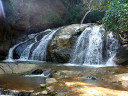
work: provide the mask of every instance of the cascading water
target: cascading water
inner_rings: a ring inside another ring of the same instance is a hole
[[[103,55],[103,51],[105,51],[103,47],[104,46],[105,46],[103,42],[104,41],[103,38],[102,33],[104,32],[100,32],[105,30],[101,27],[103,26],[91,26],[93,27],[89,27],[85,29],[79,37],[76,43],[76,46],[74,50],[73,57],[71,59],[71,63],[75,64],[79,64],[94,65],[109,65],[108,63],[112,63],[112,56],[115,54],[117,49],[118,49],[119,45],[118,40],[114,38],[115,37],[111,34],[113,33],[108,34],[106,42],[106,46],[107,50],[106,55],[107,53],[107,59],[110,58],[109,60],[107,64],[103,64],[104,60],[103,62],[104,59]]]
[[[10,48],[7,59],[3,61],[8,62],[14,62],[13,57],[13,52],[16,47],[23,43],[24,42],[21,42],[15,45],[11,48]]]
[[[5,19],[5,14],[3,6],[2,0],[0,0],[0,16],[3,16]]]
[[[86,28],[82,34],[80,36],[77,41],[76,46],[74,53],[75,54],[71,61],[72,63],[85,64],[101,64],[102,62],[102,34],[98,31],[100,30],[100,26],[93,26],[95,27],[90,27]]]
[[[46,60],[47,49],[49,42],[52,38],[54,35],[60,28],[59,28],[55,30],[54,30],[48,34],[43,37],[40,42],[36,49],[33,51],[31,59],[34,60],[42,60],[40,61]]]
[[[106,57],[109,58],[107,62],[106,63],[107,66],[116,65],[113,60],[113,58],[115,55],[117,51],[117,50],[119,47],[120,46],[118,40],[113,37],[115,36],[111,33],[110,32],[107,36],[106,41],[106,49],[107,53],[106,51]]]
[[[119,43],[117,39],[113,37],[115,36],[111,33],[110,32],[107,36],[106,41],[106,47],[107,53],[106,51],[107,58],[109,58],[113,56],[114,54],[115,56],[115,52],[116,54],[118,47],[119,49]]]
[[[101,64],[102,62],[102,35],[100,31],[100,27],[102,26],[94,26],[92,29],[92,30],[89,36],[89,43],[86,55],[86,60],[85,58],[84,63],[91,64]]]
[[[20,57],[20,60],[28,60],[29,59],[30,51],[32,47],[34,44],[34,43],[31,44],[27,46],[27,47],[23,52]]]
[[[56,32],[63,27],[59,27],[61,28],[58,28],[55,30],[48,29],[42,32],[36,34],[32,34],[28,36],[29,38],[29,39],[23,42],[21,42],[15,45],[11,48],[10,48],[8,56],[6,60],[3,61],[8,62],[14,62],[15,60],[13,58],[13,54],[15,49],[22,44],[23,44],[30,41],[30,40],[34,39],[35,41],[34,40],[31,44],[27,45],[27,46],[22,52],[19,59],[17,60],[20,61],[28,61],[29,59],[32,60],[42,60],[40,61],[46,60],[47,48],[50,41],[53,37]],[[36,45],[33,45],[37,43],[39,43],[37,47],[32,51],[31,56],[30,54],[32,47]],[[38,36],[42,35],[40,34],[44,34],[44,35],[40,41],[37,40]]]

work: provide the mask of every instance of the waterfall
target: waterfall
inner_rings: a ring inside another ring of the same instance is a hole
[[[3,16],[5,19],[5,14],[2,2],[2,0],[0,0],[0,16]]]
[[[40,42],[36,49],[32,52],[32,56],[31,59],[34,60],[39,60],[43,61],[46,60],[47,48],[50,41],[53,37],[54,35],[60,28],[57,29],[52,31],[48,34],[43,37]]]
[[[71,61],[72,63],[85,64],[101,64],[102,62],[102,35],[100,31],[100,26],[95,26],[93,27],[89,27],[84,30],[78,39],[76,45],[74,53],[74,55]]]
[[[89,36],[89,43],[86,55],[86,60],[85,58],[84,63],[89,64],[101,64],[102,62],[102,35],[100,31],[100,27],[102,26],[94,26],[92,29],[92,30]]]
[[[56,32],[61,28],[63,28],[61,27],[59,28],[58,28],[54,30],[48,29],[39,33],[35,34],[32,34],[28,35],[29,40],[28,38],[26,41],[22,42],[19,43],[15,45],[11,48],[10,48],[8,56],[6,60],[3,61],[8,62],[13,62],[16,60],[13,60],[13,53],[14,51],[18,46],[28,42],[33,39],[35,40],[30,44],[26,46],[21,54],[19,59],[17,60],[21,61],[25,60],[26,61],[30,59],[33,60],[39,60],[43,61],[41,60],[46,60],[47,48],[50,41],[53,37]],[[38,36],[42,35],[43,33],[44,35],[40,41],[37,40]],[[36,43],[39,43],[35,49],[34,49],[32,53],[31,51],[32,47],[35,46]]]
[[[106,51],[106,57],[109,58],[106,63],[107,66],[116,65],[113,60],[113,58],[115,55],[117,51],[117,50],[119,47],[120,46],[118,41],[115,37],[114,39],[114,35],[112,33],[112,32],[108,34],[106,40],[107,38],[106,43],[106,49],[107,53]]]
[[[11,48],[10,47],[9,52],[6,60],[3,61],[7,62],[14,62],[13,57],[13,52],[16,47],[23,43],[24,42],[21,42],[15,45]]]
[[[34,43],[31,44],[27,46],[27,47],[23,52],[20,57],[20,60],[28,60],[29,59],[30,51],[32,47],[34,44]]]
[[[96,26],[88,27],[82,32],[77,41],[75,46],[73,54],[71,59],[71,63],[74,64],[78,64],[95,65],[111,65],[108,63],[115,63],[112,60],[112,58],[116,52],[116,51],[119,47],[119,45],[118,40],[111,34],[113,33],[108,34],[108,35],[105,41],[106,41],[106,51],[107,49],[106,53],[107,61],[109,62],[103,64],[105,56],[104,58],[103,55],[103,51],[105,51],[103,47],[104,46],[105,46],[104,42],[102,41],[104,41],[102,33],[104,32],[104,28],[103,30],[102,26],[98,26],[94,25]]]
[[[108,34],[106,40],[107,38],[106,43],[106,47],[107,53],[106,51],[107,58],[109,58],[113,56],[114,54],[115,56],[115,52],[116,54],[118,47],[119,49],[119,43],[117,39],[113,37],[115,36],[112,34],[112,32]]]

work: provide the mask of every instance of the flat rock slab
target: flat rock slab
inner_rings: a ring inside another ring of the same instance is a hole
[[[8,73],[6,74],[15,73],[13,74],[23,73],[28,71],[32,71],[30,70],[34,69],[38,67],[38,65],[32,64],[28,64],[16,63],[18,64],[12,63],[0,63],[0,74]]]

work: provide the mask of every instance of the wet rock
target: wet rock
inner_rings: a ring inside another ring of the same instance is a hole
[[[53,86],[50,86],[45,89],[50,93],[52,93],[54,90]]]
[[[118,49],[117,53],[113,59],[116,64],[121,65],[128,65],[128,45],[124,45],[126,46],[122,46]]]
[[[58,93],[54,96],[68,96],[64,93]]]
[[[40,94],[47,95],[49,93],[45,90],[41,92],[40,93]]]
[[[53,83],[57,83],[57,80],[54,78],[47,78],[46,81],[46,85],[53,84]]]
[[[59,70],[61,71],[57,71],[57,72],[53,74],[53,77],[58,78],[64,78],[73,77],[81,73],[82,72],[73,71],[69,70],[71,71],[65,70]]]
[[[71,57],[73,50],[75,44],[77,39],[83,30],[88,26],[90,26],[90,24],[84,24],[80,27],[83,27],[80,29],[81,31],[77,31],[79,28],[79,24],[73,24],[68,26],[67,26],[58,31],[55,36],[52,40],[49,46],[48,47],[47,61],[50,61],[63,63],[67,63]]]
[[[36,69],[30,74],[42,74],[43,72],[44,71],[40,69]]]
[[[19,94],[14,96],[31,96],[33,95],[29,92],[22,92],[18,93]]]
[[[41,89],[42,88],[45,88],[46,86],[46,84],[40,84]]]
[[[40,94],[40,92],[37,92],[33,93],[34,96],[36,96]]]
[[[53,69],[47,69],[45,70],[44,70],[43,74],[45,75],[43,76],[49,77],[53,76],[51,75],[56,71]]]
[[[43,37],[51,32],[52,31],[47,31],[45,32],[40,33],[42,34],[37,35],[37,41],[40,41]]]
[[[18,59],[21,55],[22,52],[23,54],[23,52],[27,46],[35,42],[35,41],[34,37],[33,39],[26,40],[26,41],[22,43],[18,46],[15,48],[13,53],[14,55],[14,59]]]
[[[96,80],[97,78],[96,77],[92,77],[88,76],[87,79]]]

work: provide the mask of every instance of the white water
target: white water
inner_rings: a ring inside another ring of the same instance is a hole
[[[105,64],[103,60],[104,60],[103,55],[103,51],[105,51],[103,48],[103,46],[105,46],[104,42],[103,44],[103,39],[102,32],[100,32],[100,30],[104,31],[105,30],[100,28],[103,26],[91,26],[93,27],[89,27],[85,29],[79,37],[76,43],[76,46],[74,50],[73,57],[71,59],[71,63],[74,64],[91,65],[103,65],[112,66],[117,65],[113,62],[112,58],[113,60],[114,53],[115,55],[118,48],[119,48],[119,44],[117,39],[115,39],[113,35],[111,34],[113,33],[108,34],[106,41],[106,49],[107,50],[106,54],[107,58],[107,62]]]
[[[0,16],[3,16],[5,19],[5,14],[2,1],[0,0]]]
[[[107,58],[109,58],[107,62],[106,61],[106,66],[112,66],[110,65],[115,66],[116,66],[115,61],[114,63],[113,59],[116,53],[118,48],[119,48],[119,43],[117,39],[115,39],[113,34],[112,33],[112,32],[108,34],[106,42],[106,46],[107,54],[106,52]]]
[[[96,26],[92,27],[89,27],[84,30],[78,39],[76,45],[73,57],[71,61],[72,63],[85,64],[101,64],[102,62],[102,35],[100,31],[99,33],[100,27],[101,26]]]
[[[112,33],[109,33],[107,36],[106,44],[106,48],[107,52],[106,54],[108,58],[113,57],[111,56],[115,55],[115,52],[116,54],[118,47],[119,49],[119,43],[117,39],[115,39]]]
[[[34,60],[39,60],[43,61],[46,60],[47,48],[50,41],[53,37],[54,35],[60,28],[59,28],[55,30],[54,30],[48,34],[43,37],[40,42],[36,49],[33,51],[31,59]]]
[[[25,77],[48,77],[46,76],[42,73],[43,74],[35,75],[25,75]]]
[[[116,40],[112,33],[108,34],[108,35],[105,41],[106,41],[104,44],[103,40],[104,41],[102,34],[103,31],[104,33],[104,29],[101,29],[101,26],[97,26],[95,25],[91,27],[87,27],[81,34],[76,42],[76,44],[73,55],[71,59],[71,63],[72,65],[76,64],[80,65],[79,64],[92,66],[96,65],[97,66],[103,65],[111,66],[117,65],[112,61],[113,57],[116,53],[117,49],[119,48],[119,44],[117,38]],[[47,48],[49,43],[52,39],[55,34],[60,28],[59,28],[55,30],[48,29],[50,32],[46,35],[44,35],[42,39],[39,41],[37,41],[37,36],[41,35],[40,34],[40,33],[35,34],[30,36],[30,38],[35,38],[35,43],[28,45],[22,53],[20,57],[21,58],[17,60],[20,61],[24,61],[35,60],[44,61],[46,60]],[[11,48],[10,47],[8,58],[6,61],[7,62],[13,62],[13,50],[22,43],[24,43],[25,42],[22,42],[16,45]],[[39,42],[38,46],[36,47],[32,53],[30,53],[32,46],[36,43],[37,43]],[[104,53],[102,52],[106,52],[105,54],[107,58],[106,57],[106,61],[104,60],[105,58],[103,56]],[[103,46],[106,46],[106,51],[104,50]],[[42,32],[47,32],[47,30],[46,30]],[[99,31],[102,30],[102,32]],[[15,61],[17,61],[16,59]]]
[[[6,60],[3,61],[5,62],[14,62],[13,56],[13,52],[16,47],[23,43],[24,42],[21,42],[15,45],[11,48],[10,49]]]
[[[15,45],[11,48],[10,49],[6,60],[2,61],[5,62],[9,62],[22,61],[34,61],[37,59],[29,60],[29,57],[32,46],[34,45],[34,43],[31,44],[27,46],[23,52],[21,54],[20,58],[16,60],[16,58],[14,61],[13,56],[13,52],[15,49],[17,47],[21,44],[26,42],[33,38],[35,38],[35,44],[37,42],[37,36],[38,36],[43,33],[46,32],[51,31],[51,33],[48,33],[50,34],[43,36],[46,37],[44,41],[44,38],[41,39],[42,43],[43,41],[47,42],[48,45],[48,43],[52,38],[52,37],[55,33],[56,31],[60,29],[59,27],[57,30],[53,30],[53,31],[50,29],[48,29],[42,32],[36,34],[32,34],[28,35],[29,39],[25,40],[27,41],[21,42]],[[47,51],[45,49],[47,49],[47,44],[45,48],[44,51],[45,52]],[[38,50],[37,53],[39,52]],[[47,38],[48,36],[48,40]],[[40,52],[42,52],[41,50]]]
[[[92,29],[92,30],[89,36],[89,43],[88,48],[86,54],[86,60],[85,58],[84,63],[89,64],[99,64],[97,65],[102,64],[102,35],[100,31],[100,27],[102,26],[94,26]]]
[[[34,44],[34,43],[31,44],[27,46],[27,47],[23,52],[20,57],[20,60],[24,60],[25,61],[29,59],[30,51],[32,47]]]

